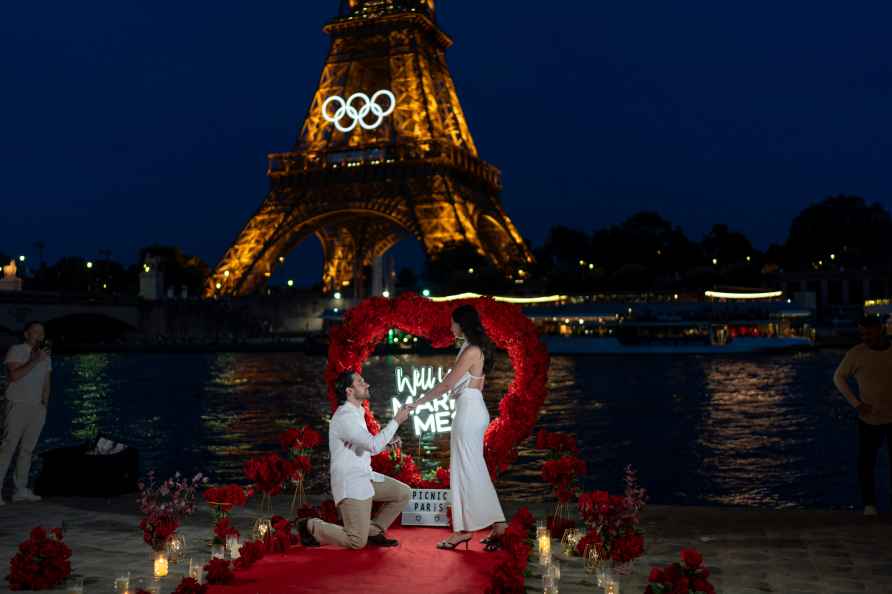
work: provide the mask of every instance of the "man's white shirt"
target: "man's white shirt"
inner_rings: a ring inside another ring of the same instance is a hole
[[[14,402],[24,403],[36,405],[41,402],[42,395],[46,381],[52,370],[52,361],[48,355],[43,361],[36,363],[30,371],[18,380],[9,382],[5,394],[7,400]],[[13,363],[19,365],[27,364],[31,356],[32,347],[26,343],[11,346],[5,358],[5,364]]]
[[[347,402],[337,409],[332,418],[329,430],[329,443],[331,463],[331,485],[334,502],[338,504],[344,499],[366,500],[374,496],[373,482],[382,482],[385,477],[371,470],[371,456],[382,452],[395,434],[399,426],[395,420],[391,420],[378,435],[371,435],[366,426],[364,409]]]

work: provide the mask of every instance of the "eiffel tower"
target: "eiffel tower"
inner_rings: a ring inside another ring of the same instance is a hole
[[[437,26],[435,0],[341,0],[339,15],[323,27],[332,40],[329,53],[294,151],[269,155],[270,192],[213,271],[205,296],[246,295],[262,288],[277,264],[296,246],[314,234],[322,244],[323,258],[322,284],[327,293],[353,285],[356,296],[362,293],[363,270],[401,239],[414,236],[433,260],[446,248],[465,243],[484,256],[509,278],[522,279],[534,257],[500,204],[501,177],[500,170],[480,159],[444,56],[453,40]]]

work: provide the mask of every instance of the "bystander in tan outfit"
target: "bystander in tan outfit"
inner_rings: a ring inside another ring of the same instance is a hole
[[[834,384],[858,413],[858,458],[857,463],[860,489],[863,501],[865,515],[877,515],[877,502],[875,468],[879,451],[885,442],[892,460],[892,344],[886,334],[882,318],[878,316],[864,316],[858,324],[862,337],[862,343],[852,348],[845,356],[834,376]],[[858,385],[858,395],[854,393],[849,384],[852,377]],[[890,477],[892,477],[892,463],[890,463]]]

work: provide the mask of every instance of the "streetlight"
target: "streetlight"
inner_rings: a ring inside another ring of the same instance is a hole
[[[294,280],[290,279],[287,282],[287,286],[289,287],[293,287],[294,285]]]
[[[718,263],[718,259],[717,258],[713,258],[712,260],[712,264],[715,265],[719,264]]]
[[[474,274],[475,270],[472,266],[471,268],[468,269],[468,273],[470,274]]]
[[[422,291],[422,295],[425,297],[430,297],[431,292],[427,289],[423,289]]]
[[[335,292],[333,296],[335,300],[340,300],[342,299],[342,295],[341,292],[337,291],[338,292]]]
[[[92,269],[93,267],[93,262],[91,261],[87,261],[86,264],[86,268],[88,269]]]
[[[26,260],[26,256],[24,255],[20,255],[19,257],[19,261],[21,262],[25,262]]]
[[[385,298],[390,298],[390,294],[389,290],[385,290],[382,292],[382,296]]]

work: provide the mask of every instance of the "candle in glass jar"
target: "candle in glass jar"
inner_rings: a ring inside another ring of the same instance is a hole
[[[115,579],[115,592],[118,594],[126,594],[129,590],[129,581],[130,583],[129,573],[126,575],[120,576]]]
[[[228,554],[229,558],[232,560],[238,559],[240,556],[239,550],[240,546],[239,542],[238,537],[233,535],[228,535],[226,541],[226,547]]]
[[[538,548],[539,554],[540,564],[546,564],[550,558],[551,554],[551,540],[548,534],[539,536],[538,541]]]
[[[164,577],[168,575],[168,560],[165,554],[160,553],[155,556],[154,563],[154,577]]]
[[[619,583],[613,580],[605,582],[604,589],[605,594],[620,594],[620,590]]]
[[[203,565],[200,563],[195,563],[191,558],[189,562],[188,576],[196,580],[198,583],[202,583],[203,571]]]

